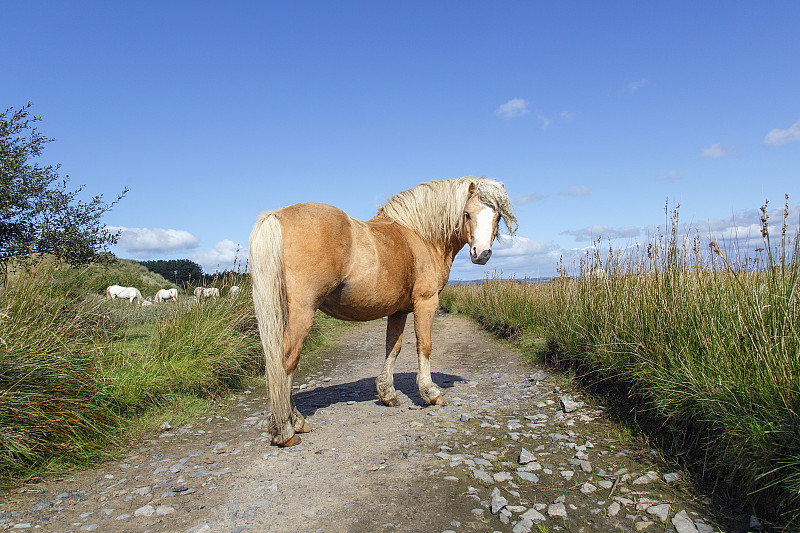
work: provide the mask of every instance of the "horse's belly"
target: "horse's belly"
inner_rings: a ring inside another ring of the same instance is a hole
[[[411,303],[404,298],[388,296],[394,291],[381,290],[377,287],[372,290],[354,289],[349,283],[345,282],[325,298],[319,309],[331,316],[338,319],[352,321],[369,321],[388,316],[400,311],[411,311]]]

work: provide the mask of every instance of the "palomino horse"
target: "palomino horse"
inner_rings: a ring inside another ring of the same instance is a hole
[[[176,288],[171,288],[169,289],[161,289],[155,294],[154,301],[158,303],[168,300],[172,300],[173,302],[177,302],[178,292]]]
[[[141,304],[143,300],[141,293],[136,287],[124,287],[117,285],[113,285],[106,288],[106,295],[107,299],[112,300],[116,298],[124,299],[128,299],[130,303],[133,303],[135,299],[137,303]]]
[[[431,330],[440,292],[447,282],[454,257],[469,242],[471,262],[482,265],[488,261],[500,218],[504,220],[511,235],[517,227],[507,193],[501,183],[483,178],[463,178],[427,182],[393,196],[368,222],[359,221],[331,206],[313,203],[297,204],[261,214],[250,236],[249,250],[255,309],[266,360],[270,401],[269,426],[273,443],[283,447],[300,443],[298,434],[311,430],[291,399],[292,378],[316,309],[343,320],[366,321],[388,316],[384,367],[376,381],[379,398],[386,406],[400,405],[393,382],[394,365],[402,344],[402,335],[408,313],[413,312],[419,366],[417,381],[420,394],[427,404],[445,404],[442,393],[432,380],[430,372]]]

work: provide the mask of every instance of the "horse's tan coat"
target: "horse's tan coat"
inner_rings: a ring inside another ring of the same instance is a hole
[[[398,405],[392,374],[407,315],[413,311],[419,366],[417,382],[423,399],[429,403],[444,403],[442,393],[430,377],[431,329],[439,293],[447,282],[454,257],[466,243],[472,243],[480,213],[486,207],[477,193],[477,181],[469,183],[459,211],[461,220],[446,239],[426,240],[413,230],[388,218],[383,211],[367,222],[354,219],[335,207],[314,203],[297,204],[262,214],[251,235],[250,254],[257,317],[267,359],[271,409],[270,427],[274,442],[280,445],[291,445],[300,442],[295,433],[309,430],[301,414],[290,404],[291,378],[296,367],[316,309],[343,320],[366,321],[388,316],[385,365],[376,381],[379,396],[386,405]],[[495,212],[491,220],[491,242],[496,234],[500,214]],[[488,256],[479,258],[471,255],[473,262],[484,264]],[[514,219],[509,210],[503,215]]]

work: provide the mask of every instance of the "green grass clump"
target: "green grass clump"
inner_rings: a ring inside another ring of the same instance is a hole
[[[494,279],[477,286],[449,287],[441,294],[443,307],[471,315],[493,330],[516,335],[530,345],[546,346],[547,356],[555,363],[564,364],[624,391],[652,421],[655,432],[670,436],[666,440],[701,475],[724,493],[787,528],[800,523],[800,326],[798,321],[800,261],[797,239],[787,242],[785,220],[780,245],[772,247],[765,215],[762,220],[764,245],[756,259],[745,259],[713,242],[708,255],[701,250],[699,238],[689,242],[678,237],[676,212],[670,237],[658,239],[641,252],[610,253],[604,262],[598,253],[582,260],[575,277],[561,267],[561,277],[537,285]]]
[[[243,290],[237,296],[224,293],[221,299],[195,302],[192,296],[181,295],[179,301],[142,306],[132,305],[127,301],[108,301],[94,289],[105,286],[111,278],[136,287],[147,286],[143,276],[151,275],[125,261],[118,265],[120,272],[115,274],[113,265],[72,268],[53,261],[41,261],[36,268],[20,268],[0,286],[0,485],[11,485],[32,477],[102,461],[119,452],[123,440],[151,429],[168,411],[173,422],[197,415],[231,390],[244,386],[249,378],[263,375],[264,359],[257,329],[249,283],[247,278],[219,280],[223,285],[238,281]],[[305,352],[326,343],[342,322],[317,316]],[[306,356],[298,372],[314,368],[315,358]]]
[[[29,276],[20,277],[16,283],[0,289],[0,481],[27,474],[31,468],[56,462],[67,464],[86,464],[107,456],[107,446],[119,436],[119,418],[109,405],[102,379],[96,368],[96,361],[104,356],[104,339],[109,325],[96,300],[72,298],[52,282],[52,271],[45,267]]]
[[[251,300],[245,296],[198,303],[188,300],[175,304],[170,303],[143,308],[147,312],[153,307],[168,310],[162,320],[130,329],[129,333],[138,336],[132,341],[126,338],[127,346],[109,363],[106,373],[110,388],[123,405],[138,409],[143,405],[156,404],[168,396],[189,393],[204,396],[219,394],[230,388],[237,388],[244,377],[258,373],[263,366],[263,358]]]

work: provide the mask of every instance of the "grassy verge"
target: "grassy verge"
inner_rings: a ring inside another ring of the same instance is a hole
[[[447,287],[441,298],[444,309],[468,314],[502,335],[512,335],[529,348],[544,353],[551,363],[566,365],[609,390],[630,397],[632,410],[645,413],[651,432],[721,493],[735,498],[755,513],[788,530],[800,525],[800,327],[798,321],[800,260],[797,241],[786,243],[784,222],[781,245],[770,247],[768,227],[763,227],[765,246],[756,259],[740,258],[712,242],[710,255],[701,254],[698,240],[679,242],[676,215],[671,236],[659,238],[642,253],[586,257],[575,276],[562,269],[561,276],[547,283],[531,284],[493,279],[477,286]]]
[[[104,287],[108,280],[97,281],[94,268],[74,270],[43,262],[33,271],[20,274],[0,289],[0,484],[8,485],[48,473],[86,465],[112,457],[124,440],[156,426],[168,410],[172,419],[197,416],[230,390],[243,386],[248,379],[262,375],[264,363],[249,286],[240,293],[198,303],[188,296],[178,301],[139,307],[124,301],[107,301],[99,294],[85,291],[86,286]],[[306,347],[306,353],[327,343],[341,326],[338,320],[318,316]],[[314,368],[314,358],[306,356],[301,371]],[[142,282],[126,278],[130,285],[140,286]]]

